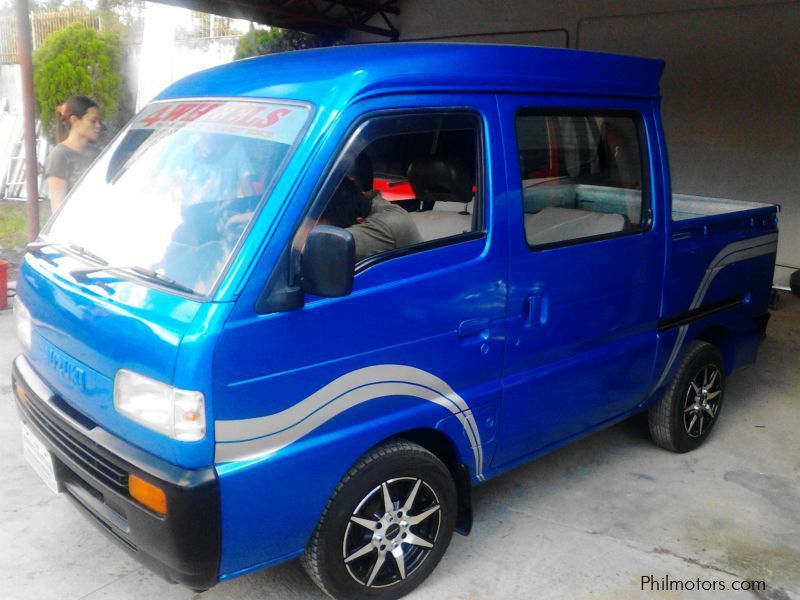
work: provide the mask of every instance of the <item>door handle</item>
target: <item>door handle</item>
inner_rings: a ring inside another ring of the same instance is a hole
[[[490,322],[488,318],[475,318],[460,322],[458,329],[458,336],[461,338],[477,335],[487,330],[488,330]]]
[[[524,313],[525,315],[525,323],[527,327],[533,327],[537,325],[542,325],[546,324],[548,316],[548,300],[539,287],[535,287],[532,291],[532,294],[525,299]]]

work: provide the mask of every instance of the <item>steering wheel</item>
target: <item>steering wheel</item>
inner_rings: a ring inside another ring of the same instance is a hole
[[[219,233],[226,242],[233,244],[240,238],[251,218],[259,200],[259,196],[249,196],[229,199],[221,202],[218,211],[220,215],[217,228]]]

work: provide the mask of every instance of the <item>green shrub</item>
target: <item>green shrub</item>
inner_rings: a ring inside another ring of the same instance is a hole
[[[27,232],[27,208],[26,203],[22,202],[0,200],[0,250],[17,249],[24,248],[28,241]],[[39,219],[41,224],[45,224],[50,216],[50,209],[49,202],[39,202]]]
[[[314,35],[292,30],[276,28],[267,30],[259,29],[252,29],[238,40],[234,60],[261,55],[301,49],[318,47],[322,45],[322,41]]]
[[[54,141],[54,126],[57,107],[72,95],[83,95],[91,97],[101,105],[106,120],[111,120],[116,114],[122,93],[121,58],[121,45],[118,35],[98,31],[76,24],[47,38],[44,43],[33,55],[34,71],[34,85],[39,117],[47,137]]]

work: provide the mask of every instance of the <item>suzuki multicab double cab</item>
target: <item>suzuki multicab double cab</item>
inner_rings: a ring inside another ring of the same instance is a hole
[[[777,241],[776,206],[672,194],[659,110],[661,61],[565,50],[493,46],[401,44],[304,51],[241,61],[190,76],[171,86],[133,119],[88,171],[24,258],[15,306],[22,351],[12,368],[26,456],[52,489],[68,497],[122,548],[167,578],[197,590],[298,556],[321,589],[334,597],[396,598],[412,590],[434,569],[455,530],[467,534],[472,524],[471,488],[521,463],[645,410],[656,444],[679,453],[694,449],[708,437],[720,415],[727,373],[754,360],[766,319]],[[334,221],[330,208],[346,187],[349,200]]]

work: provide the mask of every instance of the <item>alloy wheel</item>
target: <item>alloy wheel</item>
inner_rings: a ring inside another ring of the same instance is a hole
[[[349,575],[362,585],[369,588],[386,588],[404,580],[418,569],[429,555],[436,542],[441,523],[441,509],[439,499],[431,486],[421,479],[405,477],[387,480],[369,492],[358,505],[351,516],[344,535],[342,556]]]
[[[720,404],[720,398],[722,391],[721,375],[718,367],[712,364],[700,368],[692,379],[686,393],[683,414],[683,422],[686,433],[693,438],[698,438],[710,427],[717,415]]]

